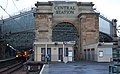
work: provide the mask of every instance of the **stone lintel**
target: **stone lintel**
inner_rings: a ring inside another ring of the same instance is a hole
[[[46,13],[42,12],[38,12],[33,14],[54,14],[52,12],[48,12]]]
[[[48,30],[39,30],[39,32],[48,32]]]
[[[78,19],[81,15],[95,15],[99,16],[100,13],[81,13],[78,15]]]
[[[51,12],[44,13],[42,12],[38,12],[33,14],[35,16],[37,14],[54,14]]]

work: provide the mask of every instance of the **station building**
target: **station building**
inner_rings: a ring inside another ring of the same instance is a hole
[[[95,5],[91,2],[75,2],[55,1],[50,1],[48,2],[38,2],[35,4],[36,8],[36,12],[34,13],[35,21],[35,32],[34,51],[34,60],[37,61],[45,62],[47,57],[49,61],[54,62],[61,62],[66,60],[70,62],[76,61],[79,60],[93,61],[102,62],[110,62],[111,57],[112,58],[113,36],[113,22],[104,17],[105,16],[100,15],[100,13],[96,12],[93,7]]]
[[[21,12],[18,14],[8,18],[0,20],[1,34],[0,32],[1,37],[0,41],[3,43],[2,41],[5,40],[4,42],[11,45],[12,46],[16,49],[20,49],[18,50],[33,48],[33,46],[35,51],[34,54],[34,60],[37,61],[46,61],[45,57],[49,55],[49,61],[63,61],[67,58],[67,61],[72,61],[83,60],[90,61],[105,62],[109,62],[112,57],[113,48],[113,44],[115,44],[113,39],[114,32],[115,32],[113,28],[114,24],[114,22],[106,18],[99,13],[93,8],[94,4],[90,2],[75,2],[55,1],[52,1],[48,2],[37,2],[36,5],[36,9],[32,8],[29,10]],[[1,53],[5,52],[6,51],[2,48],[0,52]],[[116,39],[117,42],[117,36],[115,39]],[[34,12],[34,17],[33,15]]]

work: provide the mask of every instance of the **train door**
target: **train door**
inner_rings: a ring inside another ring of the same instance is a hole
[[[63,61],[63,48],[59,48],[58,53],[58,59],[62,61]]]
[[[41,48],[41,61],[44,62],[45,62],[45,48]]]
[[[49,57],[48,60],[49,61],[51,61],[51,48],[47,48],[47,56]]]

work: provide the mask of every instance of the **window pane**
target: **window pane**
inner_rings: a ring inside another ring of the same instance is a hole
[[[103,51],[99,51],[99,57],[103,57]]]

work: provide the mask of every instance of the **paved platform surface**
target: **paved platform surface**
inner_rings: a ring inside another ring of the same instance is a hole
[[[43,71],[42,70],[41,74],[109,74],[109,67],[110,63],[104,63],[90,62],[77,62],[73,63],[66,63],[68,64],[63,63],[49,64],[45,64]]]

